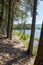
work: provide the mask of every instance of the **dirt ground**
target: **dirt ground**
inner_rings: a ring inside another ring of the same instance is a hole
[[[31,56],[26,53],[26,49],[27,49],[24,45],[18,38],[18,37],[14,35],[12,38],[12,40],[6,39],[0,39],[0,65],[33,65],[35,57],[34,59],[34,56]]]

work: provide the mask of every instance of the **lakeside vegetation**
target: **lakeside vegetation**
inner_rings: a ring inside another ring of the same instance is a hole
[[[24,24],[14,24],[13,26],[13,30],[14,29],[20,30],[24,28]],[[25,24],[25,29],[31,29],[31,24]],[[41,25],[40,24],[36,24],[36,29],[39,29],[37,30],[41,29]]]
[[[43,8],[40,7],[43,7],[41,3],[43,3],[41,1],[43,0],[38,1],[40,0],[0,0],[0,65],[43,65],[43,51],[42,53],[43,49],[43,22],[41,18],[43,17],[41,13],[42,13],[41,9],[43,9]],[[42,26],[41,28],[40,25],[37,25],[36,27],[36,23],[39,24],[39,20],[41,24],[42,23],[41,27]],[[17,33],[16,30],[20,30],[20,32],[17,31]],[[40,40],[38,39],[39,37],[40,34]],[[33,56],[34,53],[35,56]],[[38,17],[36,16],[39,15]],[[38,30],[37,32],[35,31]],[[14,29],[15,31],[13,31]],[[26,31],[26,35],[25,33]],[[13,32],[13,36],[12,34]],[[34,37],[35,35],[35,39]],[[39,44],[38,42],[39,40]],[[37,51],[38,49],[38,53]]]
[[[24,28],[24,23],[22,24],[15,24],[13,25],[13,29],[19,29],[19,30]],[[31,29],[31,24],[25,24],[25,29]]]
[[[19,37],[23,39],[21,40],[28,40],[26,39],[30,38],[30,35],[27,34],[26,36],[26,34],[15,31],[12,32],[14,33]],[[34,38],[34,40],[39,41],[39,39],[38,38]],[[25,35],[25,39],[24,39],[24,35]]]
[[[17,32],[18,31],[13,31],[13,34],[17,35],[19,39],[20,41],[21,39],[21,43],[22,41],[27,48],[28,48],[29,43],[26,41],[29,37],[30,39],[30,36],[29,35],[25,35],[25,40],[24,37],[23,33]],[[33,48],[33,53],[36,57],[38,47],[36,46],[34,47]],[[37,41],[39,41],[39,39],[37,38],[33,38]]]

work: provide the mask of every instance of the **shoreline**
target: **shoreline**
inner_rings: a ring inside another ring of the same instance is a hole
[[[22,43],[23,41],[23,43],[28,49],[29,41],[27,43],[25,39],[24,41],[24,39],[19,36],[21,36],[20,33],[15,31],[15,32],[12,33],[15,34]],[[34,47],[33,45],[33,54],[36,55],[38,47],[36,44]],[[36,42],[37,41],[33,42],[36,43]]]
[[[24,34],[19,32],[15,31],[13,32],[19,35],[23,35]],[[27,37],[27,39],[31,37],[29,36],[31,35],[25,34],[25,37]],[[34,40],[39,41],[39,39],[38,38],[34,38]]]

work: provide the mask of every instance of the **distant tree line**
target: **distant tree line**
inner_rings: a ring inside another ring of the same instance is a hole
[[[28,14],[26,14],[30,12],[32,17],[32,25],[31,25],[31,35],[30,35],[30,41],[29,42],[28,48],[26,53],[28,53],[29,55],[32,55],[32,51],[33,51],[34,34],[35,34],[35,23],[36,23],[37,5],[38,4],[38,0],[0,0],[0,33],[3,33],[4,32],[5,33],[6,30],[6,36],[8,38],[11,40],[12,39],[12,31],[13,31],[13,21],[17,20],[17,19],[20,19],[20,17],[22,22],[21,23],[23,26],[22,27],[24,29],[24,33],[25,33],[25,23],[26,23],[26,18],[28,16]],[[40,36],[39,47],[38,48],[37,56],[34,65],[43,65],[43,52],[42,51],[43,51],[43,24],[42,23],[41,36]],[[24,22],[23,22],[24,19]],[[23,24],[24,23],[24,24]],[[27,26],[28,27],[28,26]],[[25,37],[25,36],[24,36]],[[39,58],[40,57],[40,58]]]
[[[20,30],[24,29],[22,27],[22,24],[14,24],[13,29],[13,30],[17,29]],[[25,24],[25,29],[31,29],[31,24]]]
[[[24,30],[24,29],[23,27],[22,29],[22,25],[24,27],[24,25],[24,24],[13,24],[13,30],[17,30],[15,29],[22,30],[23,29]],[[25,29],[26,30],[27,28],[27,30],[31,29],[31,25],[33,24],[25,24]],[[37,30],[41,29],[41,24],[36,24],[36,28],[34,29],[39,29]]]

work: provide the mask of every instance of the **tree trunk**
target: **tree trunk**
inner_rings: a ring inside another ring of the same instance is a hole
[[[3,33],[3,13],[4,9],[3,8],[4,4],[4,0],[2,0],[2,24],[1,22],[2,31]]]
[[[10,2],[9,0],[9,4],[8,13],[8,19],[7,30],[7,38],[9,38],[10,26]]]
[[[25,36],[25,28],[26,24],[25,26],[26,22],[26,18],[25,16],[25,20],[23,24],[23,29],[24,33],[23,31],[24,41],[26,39]],[[25,15],[26,17],[26,14]]]
[[[38,50],[35,61],[34,65],[43,65],[43,23],[42,26],[40,38],[38,49]]]
[[[31,30],[31,34],[30,38],[29,45],[27,52],[28,54],[32,54],[33,48],[34,36],[35,30],[35,26],[36,18],[36,14],[37,4],[37,0],[34,0],[33,14],[32,23]]]
[[[9,6],[8,17],[8,21],[7,32],[7,38],[11,39],[11,29],[12,25],[11,27],[12,23],[12,0],[9,1]]]
[[[0,21],[0,30],[1,28],[1,19]]]
[[[10,40],[12,38],[12,34],[13,28],[13,6],[12,9],[12,19],[11,24],[10,35]]]
[[[0,5],[2,5],[1,9],[0,18],[0,30],[2,30],[2,26],[3,18],[3,10],[4,0],[2,0],[2,4]]]
[[[13,7],[15,3],[15,0],[10,0],[9,3],[9,10],[8,17],[8,21],[7,32],[7,36],[10,40],[12,38],[12,34],[13,26]]]

